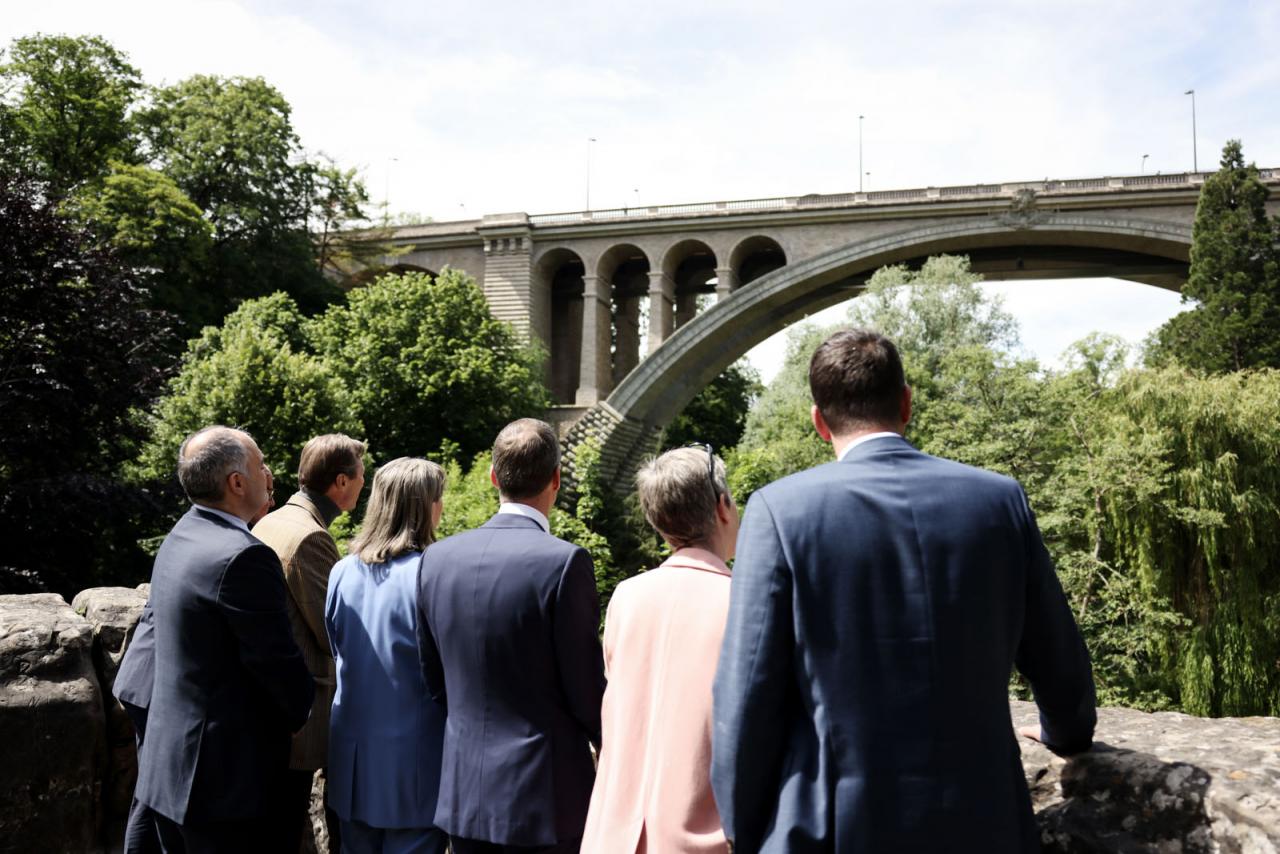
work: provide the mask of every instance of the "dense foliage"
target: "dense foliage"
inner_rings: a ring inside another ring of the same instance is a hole
[[[487,445],[503,424],[516,417],[541,414],[547,402],[536,350],[521,344],[510,327],[492,318],[479,287],[462,273],[450,270],[436,278],[417,273],[384,276],[309,320],[284,293],[245,302],[218,327],[209,327],[192,344],[156,410],[137,474],[156,479],[170,478],[177,448],[185,435],[208,423],[240,425],[255,435],[277,479],[277,491],[285,497],[296,485],[297,454],[308,437],[341,430],[366,439],[374,462],[407,455],[424,456],[442,450],[465,461]]]
[[[681,447],[693,442],[709,443],[720,453],[737,446],[742,437],[749,411],[763,389],[759,374],[750,364],[743,360],[731,366],[705,387],[666,428],[661,443],[664,448]]]
[[[133,412],[150,401],[165,378],[154,355],[164,350],[170,327],[165,317],[149,309],[139,274],[109,252],[95,246],[93,236],[59,213],[44,185],[0,173],[0,382],[0,533],[7,545],[0,569],[0,590],[25,590],[46,584],[67,587],[101,577],[109,568],[142,558],[132,531],[140,518],[155,511],[154,497],[146,490],[121,483],[118,469],[133,453],[142,434]]]

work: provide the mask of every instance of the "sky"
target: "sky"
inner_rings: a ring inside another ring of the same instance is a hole
[[[0,0],[0,44],[34,32],[102,35],[127,54],[150,84],[172,83],[193,74],[262,76],[286,95],[303,145],[363,171],[372,197],[393,211],[450,220],[508,211],[560,212],[594,208],[840,192],[870,189],[1180,171],[1211,168],[1227,138],[1242,138],[1246,157],[1265,167],[1280,166],[1280,2],[1158,0],[936,0],[892,3],[735,0],[616,2],[394,2],[326,0]],[[1138,340],[1178,310],[1178,296],[1131,282],[1079,281],[990,285],[1021,320],[1026,348],[1051,364],[1070,341],[1098,328]],[[780,344],[773,340],[751,355],[768,372]],[[1196,90],[1195,155],[1191,119],[1191,88]]]

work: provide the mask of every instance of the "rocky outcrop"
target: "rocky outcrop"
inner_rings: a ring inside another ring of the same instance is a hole
[[[0,781],[0,853],[41,851],[80,852],[98,850],[101,824],[101,794],[105,757],[105,727],[102,696],[92,657],[93,630],[56,594],[0,595],[0,750],[4,751]]]
[[[74,610],[55,594],[0,597],[0,854],[35,851],[99,852],[119,845],[120,821],[130,799],[135,765],[131,727],[109,692],[147,595],[144,589],[96,588],[76,596]],[[1110,852],[1165,854],[1280,854],[1280,720],[1274,718],[1202,719],[1174,713],[1151,714],[1123,709],[1101,709],[1094,750],[1062,760],[1034,742],[1020,738],[1023,763],[1047,854]],[[318,780],[311,813],[314,836],[306,841],[309,850],[328,850]],[[1011,706],[1015,727],[1036,723],[1035,705],[1014,701]]]
[[[137,775],[137,759],[133,724],[112,693],[115,677],[149,594],[149,584],[136,588],[114,587],[88,589],[77,595],[72,603],[72,609],[87,620],[92,633],[92,657],[104,707],[106,755],[102,799],[103,837],[108,841],[122,839]]]
[[[1280,851],[1280,720],[1273,718],[1202,719],[1175,713],[1147,713],[1123,709],[1100,709],[1095,743],[1091,752],[1063,760],[1036,743],[1022,739],[1022,758],[1042,834],[1045,854],[1082,854],[1086,852],[1152,852],[1156,854],[1238,854],[1273,854]],[[1037,716],[1033,703],[1012,703],[1015,726],[1035,725]]]

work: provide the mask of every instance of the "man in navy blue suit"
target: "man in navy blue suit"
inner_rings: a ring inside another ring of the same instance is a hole
[[[1091,663],[1021,487],[1012,479],[920,453],[902,437],[911,413],[911,395],[895,345],[875,332],[848,329],[832,336],[813,353],[809,373],[815,426],[839,460],[774,482],[751,496],[739,534],[728,621],[714,688],[712,784],[727,834],[740,852],[1036,852],[1040,843],[1009,712],[1007,685],[1013,665],[1029,680],[1041,712],[1038,739],[1063,755],[1089,749],[1096,719]]]
[[[197,431],[181,445],[178,463],[178,477],[193,505],[168,534],[155,559],[149,603],[153,673],[135,797],[153,813],[164,851],[212,852],[274,849],[273,823],[267,820],[287,768],[290,734],[307,721],[315,686],[292,634],[286,607],[286,592],[282,569],[274,551],[252,536],[247,526],[269,502],[271,478],[256,443],[247,433],[220,426]]]
[[[548,517],[560,485],[559,444],[549,424],[525,418],[505,427],[495,441],[491,477],[501,496],[500,511],[482,527],[437,542],[425,550],[419,570],[418,635],[423,670],[429,692],[448,709],[435,824],[450,834],[453,854],[496,854],[500,852],[577,852],[595,777],[589,742],[599,745],[604,684],[603,657],[598,637],[599,611],[592,561],[586,550],[550,535]]]

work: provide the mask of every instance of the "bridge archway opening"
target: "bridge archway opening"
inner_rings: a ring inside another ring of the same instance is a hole
[[[353,275],[346,280],[345,285],[348,290],[364,286],[385,275],[399,275],[410,272],[419,272],[424,273],[434,278],[438,275],[436,271],[417,265],[405,263],[399,263],[384,267],[373,267],[367,268]]]
[[[730,255],[730,266],[737,281],[738,288],[745,285],[786,265],[787,261],[786,254],[778,242],[769,236],[757,235],[745,239],[736,245]]]
[[[546,342],[549,358],[547,380],[555,404],[573,404],[580,379],[580,363],[582,346],[583,302],[585,266],[580,256],[568,249],[559,248],[548,251],[538,262],[538,276],[550,296],[549,328]]]
[[[641,342],[647,332],[650,262],[644,251],[631,244],[613,246],[602,255],[597,268],[600,281],[608,283],[611,297],[611,384],[616,385],[639,364],[641,356]]]
[[[664,259],[664,273],[671,279],[674,296],[674,319],[673,328],[678,328],[694,318],[701,308],[708,304],[707,296],[715,293],[717,261],[714,251],[701,240],[689,239],[681,241],[670,248]]]

